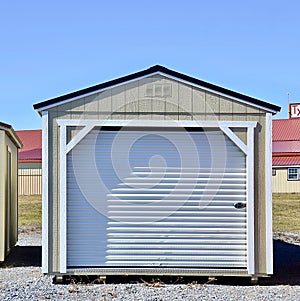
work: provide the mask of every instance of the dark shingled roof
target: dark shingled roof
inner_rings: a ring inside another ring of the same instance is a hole
[[[45,107],[53,105],[58,104],[63,101],[73,98],[82,96],[89,93],[95,92],[102,89],[108,88],[112,86],[124,83],[128,81],[134,80],[151,74],[159,72],[184,81],[189,82],[193,84],[201,86],[204,88],[212,90],[223,94],[229,96],[243,100],[251,104],[263,107],[272,111],[279,112],[281,109],[281,107],[275,105],[240,93],[206,82],[198,79],[178,72],[167,68],[160,65],[156,65],[147,69],[131,74],[112,80],[93,86],[86,88],[54,98],[34,104],[33,106],[35,110],[39,110]]]

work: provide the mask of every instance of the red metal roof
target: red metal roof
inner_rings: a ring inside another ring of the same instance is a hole
[[[300,153],[300,140],[298,141],[273,141],[272,145],[273,153],[282,152],[288,152],[293,153],[295,152]]]
[[[20,163],[31,162],[42,162],[42,130],[19,130],[21,131],[16,131],[18,136],[22,142],[23,144],[23,148],[19,150],[19,161]]]
[[[300,119],[280,119],[276,120],[276,119],[272,121],[273,129],[272,140],[275,141],[293,141],[300,140]]]
[[[300,165],[300,119],[275,119],[272,123],[273,127],[272,134],[272,143],[273,151],[272,156],[273,166],[287,166]]]
[[[284,156],[273,156],[272,159],[272,165],[275,166],[286,166],[299,165],[300,167],[300,155],[296,155],[290,156],[282,155]]]

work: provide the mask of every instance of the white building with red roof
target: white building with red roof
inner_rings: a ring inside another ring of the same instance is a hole
[[[285,119],[273,120],[273,125],[272,144],[273,150],[272,157],[273,173],[272,171],[273,193],[300,193],[300,119]]]
[[[23,148],[19,150],[18,167],[18,195],[28,195],[41,194],[42,192],[42,130],[20,130],[16,132],[23,144]]]

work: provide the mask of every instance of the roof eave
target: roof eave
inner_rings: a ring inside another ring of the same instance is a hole
[[[18,162],[21,163],[42,163],[42,160],[40,159],[27,159],[29,160],[25,159],[19,159]]]
[[[153,75],[158,73],[167,76],[171,77],[177,80],[182,81],[189,84],[193,84],[199,87],[219,93],[228,97],[243,101],[252,105],[264,108],[265,110],[274,114],[280,112],[281,107],[234,91],[209,83],[187,75],[178,72],[159,65],[155,65],[147,69],[115,79],[93,86],[76,91],[60,96],[37,103],[33,105],[33,108],[38,111],[39,114],[42,115],[42,111],[47,110],[48,108],[56,106],[66,101],[70,101],[80,97],[86,96],[89,94],[96,93],[106,89],[148,76]]]
[[[16,133],[11,125],[1,122],[0,123],[0,130],[4,130],[7,134],[12,140],[14,144],[15,144],[17,148],[22,148],[23,146],[23,145],[20,139]]]

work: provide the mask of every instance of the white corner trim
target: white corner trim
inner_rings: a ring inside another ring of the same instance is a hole
[[[49,269],[48,268],[48,256],[49,250],[48,239],[48,222],[49,224],[48,216],[49,212],[48,197],[48,112],[43,110],[42,115],[42,273],[48,273]]]
[[[248,149],[247,145],[235,134],[228,128],[228,127],[222,126],[220,128],[228,137],[229,138],[244,152],[247,156]]]
[[[88,124],[90,125],[86,125],[71,141],[66,145],[66,154],[69,153],[82,139],[95,127],[91,124]]]
[[[66,175],[67,177],[66,168],[66,126],[60,126],[60,273],[66,273],[66,264],[67,256],[66,251],[67,253],[66,247],[67,242],[66,235],[67,225],[66,202]]]
[[[247,259],[247,263],[248,273],[254,276],[255,272],[255,248],[254,243],[255,245],[254,232],[254,128],[248,128],[247,139],[247,146],[248,150],[247,159],[247,250],[248,254]]]
[[[265,142],[265,160],[266,160],[265,164],[266,168],[265,173],[266,205],[266,263],[267,274],[273,274],[273,240],[272,217],[272,113],[266,113]]]

